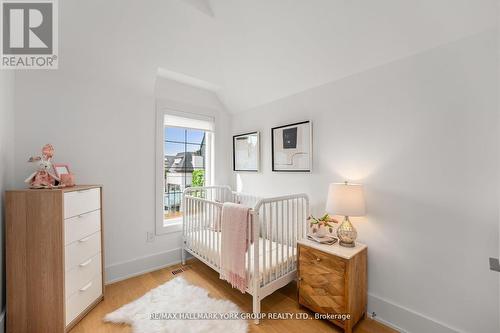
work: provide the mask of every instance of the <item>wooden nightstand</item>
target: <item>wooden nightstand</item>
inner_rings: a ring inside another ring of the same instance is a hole
[[[367,246],[359,243],[353,248],[342,247],[337,244],[333,245],[323,245],[307,240],[298,240],[298,303],[319,314],[324,318],[343,328],[345,333],[351,333],[355,324],[366,315],[367,293]],[[349,315],[350,319],[341,320],[340,315]]]

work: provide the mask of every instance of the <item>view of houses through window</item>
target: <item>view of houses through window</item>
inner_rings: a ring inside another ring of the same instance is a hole
[[[182,216],[181,208],[182,194],[185,188],[193,186],[203,186],[205,183],[206,157],[206,139],[207,133],[201,130],[166,126],[164,136],[165,140],[164,145],[164,175],[165,179],[164,194],[164,216],[165,220],[177,218]]]

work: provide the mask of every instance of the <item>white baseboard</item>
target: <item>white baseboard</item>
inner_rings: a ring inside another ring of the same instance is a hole
[[[105,284],[110,284],[143,274],[164,268],[165,267],[177,264],[181,262],[181,248],[177,248],[171,250],[151,255],[113,264],[105,268]]]
[[[452,327],[437,320],[421,314],[378,296],[368,293],[368,314],[375,312],[376,315],[373,319],[378,321],[402,333],[419,333],[423,332],[436,333],[464,333],[463,331]]]

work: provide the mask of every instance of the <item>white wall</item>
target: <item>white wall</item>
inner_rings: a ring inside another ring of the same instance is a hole
[[[0,71],[0,258],[1,262],[0,267],[0,296],[1,312],[3,313],[5,300],[4,262],[5,264],[4,251],[4,229],[5,223],[4,219],[5,215],[4,206],[4,191],[12,187],[13,183],[14,147],[14,72],[8,71]],[[0,331],[3,332],[4,322],[3,314],[0,317]]]
[[[16,150],[15,154],[16,186],[25,186],[22,182],[32,167],[26,160],[28,156],[39,152],[43,144],[50,143],[55,147],[55,161],[69,164],[79,184],[104,184],[104,228],[106,280],[111,281],[180,260],[181,235],[173,233],[157,237],[154,242],[147,242],[146,233],[155,231],[155,142],[156,74],[159,66],[207,80],[216,80],[216,46],[211,19],[197,10],[178,1],[85,1],[67,0],[59,2],[60,22],[60,69],[52,71],[24,71],[16,75]],[[209,98],[193,88],[199,99],[191,100],[191,104],[221,111]],[[176,103],[183,103],[181,97],[170,98]],[[176,89],[185,91],[191,91],[184,86]],[[217,117],[224,123],[222,113]]]
[[[232,119],[232,134],[261,130],[263,169],[262,173],[239,173],[234,175],[234,186],[240,185],[242,191],[260,194],[279,194],[305,191],[310,195],[314,214],[323,214],[328,183],[349,180],[366,184],[368,217],[353,219],[359,233],[359,240],[369,246],[369,311],[375,311],[378,317],[411,332],[453,332],[490,333],[499,331],[498,277],[488,270],[488,257],[498,254],[498,166],[499,127],[497,119],[498,78],[494,69],[498,65],[496,52],[497,40],[495,31],[488,31],[431,50],[234,115]],[[314,171],[308,174],[271,173],[270,129],[274,126],[301,121],[312,120],[314,141]]]

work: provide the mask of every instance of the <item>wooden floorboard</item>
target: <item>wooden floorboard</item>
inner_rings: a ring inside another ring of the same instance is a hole
[[[193,285],[197,285],[209,291],[210,297],[227,299],[238,305],[244,312],[252,312],[252,299],[250,295],[241,293],[235,289],[231,288],[229,284],[219,279],[218,274],[200,261],[194,259],[189,261],[190,269],[173,276],[172,271],[182,266],[176,265],[119,282],[106,286],[104,301],[95,308],[79,323],[72,329],[70,333],[128,333],[132,332],[129,326],[105,323],[101,320],[106,314],[113,311],[123,305],[135,300],[153,288],[177,276],[182,276]],[[320,333],[343,332],[338,328],[327,321],[317,320],[268,320],[261,321],[260,325],[249,324],[249,332],[262,333],[300,333],[311,332]],[[262,300],[262,312],[290,312],[294,313],[303,312],[312,313],[298,305],[296,298],[296,285],[292,283]],[[363,319],[355,328],[354,333],[395,333],[397,332],[371,319]]]

